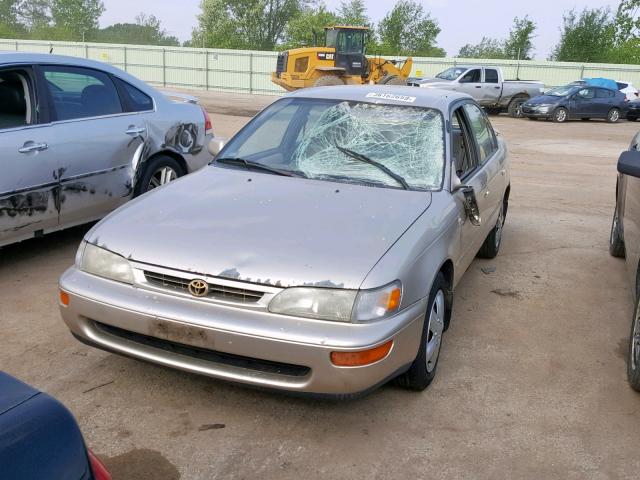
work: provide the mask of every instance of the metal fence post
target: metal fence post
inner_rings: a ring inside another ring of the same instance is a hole
[[[205,59],[205,87],[208,92],[209,89],[209,56],[208,52],[205,47],[204,51]]]
[[[19,51],[19,42],[17,39],[15,42],[15,50],[18,51]]]
[[[253,57],[253,52],[249,52],[249,93],[252,94],[253,92],[253,70],[254,66]]]
[[[87,59],[89,58],[88,49],[88,44],[85,43],[84,47],[85,53],[85,58]]]
[[[124,70],[127,71],[128,71],[127,53],[127,47],[125,46],[123,47],[124,65]]]
[[[580,79],[583,79],[584,77],[585,66],[583,64],[581,68]]]
[[[163,48],[162,51],[162,70],[163,86],[166,87],[166,49]]]

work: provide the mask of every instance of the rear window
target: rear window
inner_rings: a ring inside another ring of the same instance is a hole
[[[29,79],[25,72],[19,71],[0,71],[0,130],[14,128],[32,124],[33,122],[33,104],[30,93],[31,89]]]
[[[486,69],[485,72],[485,82],[488,83],[498,83],[499,79],[498,78],[498,74],[497,70],[493,69]]]
[[[596,92],[596,98],[611,98],[615,96],[615,92],[611,90],[601,89],[597,89]]]
[[[617,86],[619,90],[622,90],[628,87],[629,85],[626,83],[621,82],[617,82]]]

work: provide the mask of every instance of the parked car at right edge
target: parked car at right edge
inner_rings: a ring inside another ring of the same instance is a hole
[[[523,115],[532,120],[541,119],[550,119],[557,123],[563,123],[571,119],[589,120],[593,118],[605,119],[610,123],[615,123],[622,117],[625,106],[625,94],[606,88],[587,86],[568,85],[551,89],[543,95],[538,96],[529,100],[522,105]]]
[[[627,103],[626,108],[625,115],[627,120],[632,121],[638,121],[640,118],[640,99],[636,99]]]
[[[609,250],[612,256],[625,258],[628,277],[635,300],[635,306],[631,324],[627,364],[628,379],[631,385],[635,390],[640,391],[640,131],[634,138],[628,151],[622,153],[617,163],[618,177],[616,189],[616,202],[611,229]]]

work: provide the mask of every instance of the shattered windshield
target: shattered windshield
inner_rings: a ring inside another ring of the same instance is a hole
[[[452,81],[455,80],[467,70],[466,68],[460,68],[452,67],[436,75],[436,78]]]
[[[444,130],[443,117],[439,111],[427,108],[333,100],[292,98],[280,100],[265,110],[230,142],[216,159],[218,163],[228,165],[234,160],[236,167],[261,165],[313,179],[394,188],[417,190],[440,189],[444,167]]]

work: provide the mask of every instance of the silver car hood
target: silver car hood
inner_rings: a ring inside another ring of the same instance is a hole
[[[279,286],[309,285],[358,288],[370,270],[393,244],[431,204],[431,193],[380,188],[303,179],[211,166],[132,201],[98,224],[87,236],[88,241],[135,261],[189,272]]]

